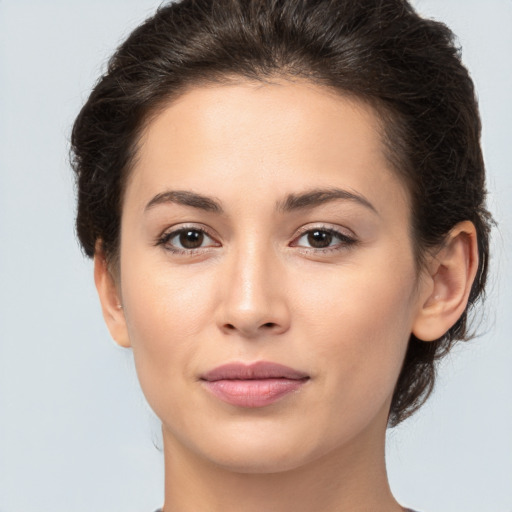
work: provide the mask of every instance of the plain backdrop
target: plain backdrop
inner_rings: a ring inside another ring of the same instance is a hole
[[[153,0],[0,0],[0,512],[152,512],[163,499],[163,461],[159,449],[159,426],[139,391],[130,352],[114,346],[104,325],[93,286],[91,262],[82,257],[73,232],[74,195],[68,159],[68,142],[71,125],[107,58],[128,33],[160,4]],[[388,434],[388,473],[398,500],[423,512],[512,512],[512,281],[511,277],[512,157],[512,65],[512,0],[417,0],[413,3],[422,13],[445,22],[458,34],[464,59],[477,85],[484,127],[483,144],[488,171],[489,205],[501,227],[494,234],[491,284],[479,338],[459,347],[442,365],[435,394],[417,415]]]

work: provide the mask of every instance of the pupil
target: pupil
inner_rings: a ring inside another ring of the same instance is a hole
[[[194,230],[186,231],[181,233],[179,238],[181,244],[184,248],[191,249],[197,248],[201,246],[204,238],[204,234],[202,232]]]
[[[312,247],[317,248],[323,248],[327,247],[331,244],[333,236],[329,233],[325,231],[316,230],[309,233],[308,236],[308,242]]]

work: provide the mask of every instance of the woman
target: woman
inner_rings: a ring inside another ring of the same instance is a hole
[[[384,458],[385,432],[417,410],[433,390],[435,363],[457,340],[466,338],[468,312],[482,294],[487,273],[489,216],[485,208],[484,167],[479,143],[480,125],[473,85],[454,48],[452,34],[444,25],[422,19],[402,0],[279,0],[186,0],[162,7],[121,45],[75,122],[71,141],[78,184],[77,232],[86,254],[95,260],[95,280],[107,325],[116,343],[133,349],[138,376],[146,398],[162,422],[166,474],[164,511],[404,511],[389,489]]]

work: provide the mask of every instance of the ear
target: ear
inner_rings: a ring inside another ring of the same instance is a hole
[[[441,248],[430,257],[421,287],[420,296],[419,311],[414,321],[412,332],[418,339],[425,341],[433,341],[443,336],[457,321],[463,313],[466,307],[473,282],[475,278],[478,266],[478,251],[476,229],[472,222],[465,221],[458,224],[451,230]]]
[[[115,342],[122,347],[130,347],[130,345],[124,312],[120,299],[120,295],[116,281],[109,268],[102,247],[101,240],[96,243],[94,258],[94,278],[102,309],[103,316],[110,333]]]

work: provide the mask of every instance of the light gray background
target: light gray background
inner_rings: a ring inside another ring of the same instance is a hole
[[[163,502],[163,457],[153,445],[159,443],[158,423],[150,413],[138,389],[130,352],[115,347],[104,327],[93,286],[91,263],[82,257],[73,234],[74,196],[67,156],[70,126],[106,59],[120,41],[160,3],[154,0],[0,0],[0,512],[150,512]],[[459,36],[465,61],[472,73],[479,93],[484,127],[483,143],[489,176],[490,206],[501,226],[495,236],[490,295],[482,327],[485,335],[459,348],[442,366],[435,395],[420,413],[390,434],[388,449],[389,472],[393,489],[400,501],[424,512],[512,512],[512,330],[511,229],[512,157],[510,128],[512,121],[512,0],[416,0],[415,5],[423,13],[445,21]]]

